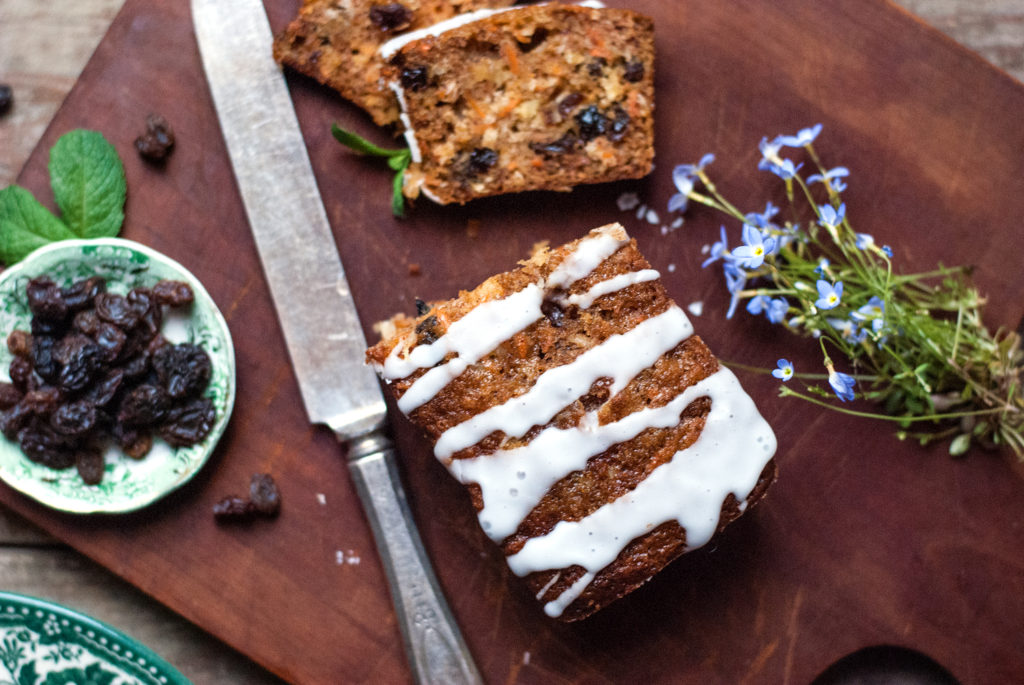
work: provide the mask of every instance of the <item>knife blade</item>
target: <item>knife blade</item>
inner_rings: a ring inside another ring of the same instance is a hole
[[[271,56],[272,32],[261,0],[192,0],[193,23],[200,54],[237,182],[308,415],[313,423],[326,424],[348,447],[348,465],[371,527],[385,569],[414,678],[421,683],[478,683],[482,681],[440,589],[412,519],[398,475],[393,447],[385,433],[386,407],[377,377],[364,362],[366,342],[283,74]]]

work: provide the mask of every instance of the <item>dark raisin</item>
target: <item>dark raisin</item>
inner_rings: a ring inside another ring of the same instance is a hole
[[[31,357],[32,343],[32,338],[29,332],[21,330],[14,330],[8,335],[7,342],[7,346],[10,353],[16,357],[27,358]]]
[[[124,296],[109,292],[105,292],[98,295],[95,299],[95,310],[100,319],[127,329],[134,327],[138,321],[141,314]]]
[[[530,148],[534,151],[547,157],[551,157],[567,153],[575,149],[579,143],[578,137],[570,130],[557,140],[547,143],[531,143]]]
[[[148,349],[144,349],[127,358],[122,367],[125,380],[135,380],[143,377],[151,370],[151,354]]]
[[[427,314],[431,309],[430,305],[429,305],[423,300],[419,298],[415,299],[416,312],[417,316],[421,316]]]
[[[216,419],[216,412],[212,402],[207,398],[199,398],[188,401],[183,405],[174,408],[167,417],[167,422],[159,427],[158,433],[167,443],[175,447],[191,446],[200,442],[208,435]]]
[[[32,362],[22,357],[15,357],[11,362],[9,368],[9,374],[11,381],[17,388],[23,392],[27,391],[34,384],[33,380],[34,372]]]
[[[57,409],[61,400],[61,394],[58,389],[48,386],[30,390],[26,392],[21,402],[28,410],[37,415],[48,415]]]
[[[636,83],[644,79],[645,69],[643,62],[639,60],[633,60],[625,64],[624,71],[624,77],[627,82]]]
[[[32,355],[31,360],[34,371],[45,380],[52,381],[56,379],[59,369],[57,362],[53,359],[52,352],[56,341],[53,337],[42,335],[33,335],[32,344]]]
[[[147,160],[156,162],[164,160],[174,147],[175,139],[174,132],[164,117],[151,113],[146,119],[146,132],[134,141],[135,146],[140,155]]]
[[[74,465],[75,459],[73,452],[71,452],[65,439],[50,428],[47,424],[36,421],[31,423],[20,431],[17,438],[21,449],[29,459],[53,469],[59,470],[69,468]]]
[[[598,78],[602,76],[604,69],[607,65],[607,60],[602,57],[598,57],[587,64],[587,72],[591,77]]]
[[[86,485],[98,485],[102,480],[105,469],[105,460],[102,452],[95,448],[79,449],[75,455],[75,465],[80,476]]]
[[[80,437],[95,429],[97,422],[97,414],[96,407],[90,402],[83,400],[77,400],[72,402],[59,405],[50,416],[50,425],[59,434],[72,437]]]
[[[628,129],[631,120],[629,115],[621,106],[616,106],[613,111],[613,116],[611,126],[607,136],[609,140],[617,142],[624,138]]]
[[[19,432],[26,427],[34,414],[24,403],[19,403],[8,409],[4,410],[0,410],[0,432],[9,440],[15,441]]]
[[[67,324],[66,320],[52,320],[35,317],[30,321],[30,330],[32,335],[37,336],[48,336],[56,338],[65,334],[67,330]]]
[[[159,304],[175,307],[183,306],[191,304],[194,300],[194,294],[190,285],[184,282],[168,280],[162,280],[153,285],[152,292]]]
[[[59,364],[65,364],[86,345],[93,343],[92,339],[80,333],[73,333],[56,340],[53,345],[51,352],[52,359]]]
[[[578,92],[574,92],[565,96],[558,104],[558,110],[562,117],[564,118],[573,112],[578,105],[582,102],[584,98],[582,94]]]
[[[98,327],[102,322],[95,309],[86,309],[75,314],[72,323],[72,328],[88,335],[93,335],[98,331]]]
[[[106,289],[106,281],[101,277],[96,276],[74,282],[71,286],[61,290],[65,304],[71,312],[77,312],[91,306],[95,297]]]
[[[496,164],[499,156],[498,152],[490,148],[484,148],[483,147],[472,150],[466,158],[462,168],[462,174],[468,178],[475,177],[484,174]]]
[[[564,319],[565,311],[558,301],[551,298],[544,298],[541,304],[541,312],[555,328],[561,327]]]
[[[104,407],[112,401],[121,387],[124,380],[124,370],[120,368],[114,368],[107,371],[103,377],[97,381],[82,395],[82,399],[87,400],[97,407]]]
[[[47,276],[43,275],[30,280],[26,287],[27,299],[30,310],[34,316],[49,322],[60,322],[67,318],[68,309],[60,288]]]
[[[589,141],[606,133],[608,126],[608,118],[603,114],[599,110],[595,105],[591,105],[580,112],[575,116],[579,131],[580,138],[585,142]]]
[[[418,66],[408,66],[402,69],[400,76],[400,83],[403,88],[416,92],[424,88],[428,85],[428,67],[420,65]]]
[[[24,394],[21,390],[12,383],[4,382],[0,382],[0,410],[4,410],[9,409],[20,402]]]
[[[164,420],[170,408],[169,399],[163,389],[151,384],[141,384],[134,388],[125,395],[121,402],[117,417],[118,421],[129,426],[152,426]]]
[[[100,322],[93,336],[93,340],[104,352],[104,358],[107,363],[113,362],[119,357],[127,339],[127,337],[123,330],[116,325],[105,322]]]
[[[437,329],[439,322],[435,315],[431,315],[418,323],[415,329],[417,336],[417,342],[421,345],[429,345],[436,341],[439,337]]]
[[[523,52],[527,53],[533,50],[544,42],[547,38],[549,34],[548,29],[539,26],[532,34],[527,42],[517,41],[519,49]]]
[[[6,84],[0,84],[0,117],[11,110],[14,101],[12,88]]]
[[[394,2],[372,6],[369,12],[369,17],[371,21],[377,28],[386,33],[404,30],[408,28],[413,18],[413,11],[400,3]]]
[[[216,520],[220,522],[234,522],[250,520],[254,517],[255,511],[254,507],[248,500],[235,496],[229,496],[216,503],[213,507],[213,513]]]
[[[209,357],[203,349],[193,344],[184,343],[176,345],[164,345],[154,352],[152,359],[152,366],[168,395],[174,398],[193,397],[199,395],[208,385],[212,370],[212,365]]]
[[[95,343],[89,342],[76,350],[60,370],[57,381],[60,388],[67,392],[77,392],[85,389],[97,376],[102,369],[105,358],[105,353],[103,348]]]
[[[146,456],[152,448],[153,440],[152,434],[148,432],[132,431],[124,441],[118,442],[122,450],[129,458],[139,460]]]
[[[255,510],[264,515],[275,516],[279,513],[281,505],[280,494],[275,481],[270,474],[257,473],[252,476],[250,483],[249,498]]]

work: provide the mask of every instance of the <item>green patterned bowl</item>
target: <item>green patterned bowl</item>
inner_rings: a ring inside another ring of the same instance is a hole
[[[3,340],[14,329],[29,330],[31,317],[26,301],[25,284],[32,278],[46,273],[61,287],[94,274],[106,277],[108,291],[124,294],[134,287],[150,287],[162,278],[187,282],[193,288],[195,299],[190,308],[166,310],[161,332],[171,343],[191,342],[202,346],[212,359],[212,375],[205,396],[213,400],[218,419],[204,442],[188,447],[174,448],[155,436],[152,451],[141,460],[133,460],[113,447],[106,453],[106,469],[100,485],[86,486],[74,468],[58,471],[30,461],[16,444],[0,437],[0,478],[13,488],[54,509],[75,513],[112,513],[134,511],[153,502],[189,481],[204,465],[224,431],[232,410],[235,396],[235,362],[231,336],[223,316],[201,283],[177,262],[141,244],[117,238],[60,241],[38,249],[21,262],[0,273],[0,334]],[[8,370],[12,357],[5,344],[0,343],[0,380],[9,380]]]

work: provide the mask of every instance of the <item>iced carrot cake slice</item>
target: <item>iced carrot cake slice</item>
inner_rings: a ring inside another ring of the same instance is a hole
[[[383,62],[377,51],[383,43],[397,36],[473,10],[511,5],[514,0],[403,0],[399,2],[385,2],[381,0],[305,0],[295,19],[274,39],[273,54],[278,62],[333,88],[346,98],[365,109],[378,125],[392,124],[398,120],[398,106],[394,95],[381,79]]]
[[[583,238],[555,249],[542,249],[513,271],[493,276],[478,287],[446,302],[421,306],[417,317],[397,316],[383,327],[383,339],[366,354],[395,396],[399,408],[430,437],[436,458],[467,488],[484,531],[502,549],[514,574],[523,576],[548,615],[565,620],[580,620],[641,585],[680,554],[701,546],[762,496],[775,477],[775,435],[730,371],[718,363],[620,225],[597,228]]]
[[[550,3],[479,12],[396,38],[381,46],[381,56],[389,62],[383,74],[397,95],[413,161],[405,173],[403,193],[411,199],[423,194],[440,203],[462,203],[478,197],[530,190],[568,190],[577,185],[641,177],[650,172],[653,160],[654,59],[653,22],[647,17],[627,9],[601,7],[589,2],[578,5]]]

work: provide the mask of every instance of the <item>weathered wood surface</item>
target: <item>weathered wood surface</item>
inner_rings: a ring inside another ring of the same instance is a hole
[[[196,682],[274,682],[272,677],[256,669],[247,661],[107,571],[78,555],[17,515],[0,508],[0,588],[48,598],[75,607],[123,629],[156,649]],[[17,104],[9,115],[0,121],[0,187],[12,182],[44,131],[109,22],[122,4],[122,0],[60,0],[41,4],[30,0],[0,0],[0,81],[14,85]],[[1024,0],[907,0],[901,4],[1016,77],[1024,80]],[[520,671],[524,682],[537,680],[526,663],[506,669],[511,682]],[[776,650],[788,650],[786,660],[792,660],[793,644],[776,643],[759,657],[766,663]],[[799,595],[794,603],[794,620],[805,596]],[[911,634],[911,619],[907,619],[907,633]],[[970,683],[969,672],[960,675]]]

